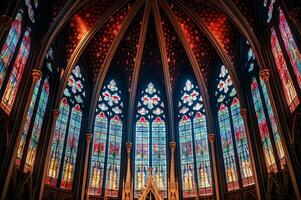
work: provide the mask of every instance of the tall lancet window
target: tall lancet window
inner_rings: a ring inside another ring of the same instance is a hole
[[[76,165],[77,153],[79,138],[81,132],[82,110],[84,106],[85,93],[83,85],[85,81],[81,73],[80,67],[78,65],[73,69],[72,73],[68,79],[67,85],[64,91],[64,95],[61,101],[60,108],[60,114],[58,118],[56,123],[54,135],[52,141],[50,160],[46,181],[47,184],[58,187],[71,190],[72,189],[75,170]]]
[[[301,55],[293,36],[288,24],[285,16],[282,10],[279,10],[279,28],[284,45],[289,58],[291,64],[298,83],[300,88],[301,88]]]
[[[146,89],[142,91],[138,101],[136,119],[135,150],[135,177],[134,182],[135,198],[139,197],[146,185],[150,173],[150,169],[152,169],[152,174],[155,183],[162,197],[167,197],[167,161],[166,148],[167,144],[166,137],[165,108],[160,91],[154,87],[153,83],[149,83]]]
[[[21,79],[26,65],[30,50],[30,28],[27,28],[22,39],[20,47],[17,55],[10,75],[0,104],[1,108],[8,114],[10,114],[14,104],[20,84]]]
[[[104,186],[105,188],[105,196],[117,197],[119,188],[120,176],[121,149],[123,130],[123,102],[121,98],[121,92],[116,83],[115,80],[111,80],[108,84],[104,86],[100,94],[97,105],[94,125],[93,146],[92,154],[90,166],[89,193],[93,195],[100,195]]]
[[[195,197],[198,191],[199,195],[202,196],[212,195],[212,179],[210,158],[209,154],[207,124],[206,119],[206,115],[202,97],[199,90],[198,86],[193,84],[190,80],[187,80],[184,87],[181,91],[181,98],[178,104],[179,113],[178,114],[179,122],[178,129],[179,133],[181,172],[183,195],[184,198]]]
[[[35,162],[36,154],[42,127],[43,120],[45,113],[48,100],[49,92],[49,83],[48,78],[42,78],[36,83],[30,105],[29,110],[27,114],[26,120],[21,139],[17,153],[16,165],[19,166],[23,165],[21,170],[26,171],[32,171]]]
[[[260,135],[262,143],[266,165],[269,172],[272,171],[276,172],[278,171],[276,163],[276,159],[280,160],[281,167],[284,167],[285,161],[283,148],[280,140],[279,129],[274,116],[266,86],[264,82],[258,75],[258,67],[256,62],[255,57],[250,47],[249,49],[247,61],[246,65],[249,75],[251,81],[250,86],[253,103],[256,114],[258,125]],[[273,151],[276,149],[276,152]]]
[[[215,93],[217,110],[218,114],[218,120],[220,139],[222,147],[222,155],[224,163],[224,170],[228,191],[234,190],[240,188],[239,179],[241,178],[242,187],[254,184],[254,181],[251,164],[248,145],[244,123],[240,113],[240,104],[239,100],[236,96],[236,92],[237,93],[230,76],[227,70],[222,64],[220,72],[216,81],[217,87]]]
[[[11,62],[13,55],[16,49],[17,44],[19,40],[21,32],[22,18],[23,11],[19,11],[16,16],[11,28],[9,32],[6,40],[2,48],[0,58],[0,89],[2,85],[5,77],[6,76],[6,72],[8,67]]]

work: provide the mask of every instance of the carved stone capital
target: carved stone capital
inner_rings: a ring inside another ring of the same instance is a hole
[[[170,145],[171,151],[174,151],[176,146],[176,142],[172,141],[171,143],[170,141]]]
[[[127,142],[126,144],[126,148],[128,153],[129,154],[131,150],[132,144],[131,142]]]
[[[52,112],[53,118],[56,120],[58,117],[60,113],[61,112],[57,109],[53,109]]]
[[[86,133],[85,137],[86,139],[86,143],[89,144],[90,144],[90,143],[92,139],[92,134],[90,133]]]
[[[208,133],[208,136],[210,143],[213,143],[215,139],[215,134],[214,133],[210,133],[209,135]]]
[[[3,30],[6,31],[10,29],[13,22],[13,20],[10,16],[4,15],[3,14],[0,18],[0,27],[3,27]]]
[[[260,71],[259,74],[261,78],[262,78],[264,82],[268,82],[270,77],[271,73],[269,69],[264,69]]]
[[[301,9],[300,7],[296,7],[296,8],[291,9],[288,14],[290,19],[295,23],[299,21],[301,18]]]
[[[42,72],[41,71],[37,69],[33,69],[31,74],[33,81],[33,83],[36,83],[42,76]]]
[[[246,119],[247,118],[247,114],[248,112],[246,108],[241,108],[241,109],[240,113],[243,119]]]

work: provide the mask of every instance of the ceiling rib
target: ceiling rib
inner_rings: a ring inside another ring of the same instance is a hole
[[[135,99],[136,95],[138,82],[141,65],[144,47],[145,45],[147,31],[149,22],[150,14],[150,1],[153,1],[151,0],[146,0],[145,8],[143,16],[143,19],[140,32],[139,39],[138,47],[135,58],[135,62],[133,70],[133,79],[131,85],[130,91],[130,95],[128,108],[128,122],[129,126],[127,127],[128,129],[128,141],[131,142],[132,132],[132,127],[134,116]]]
[[[163,31],[162,24],[160,17],[159,7],[158,6],[157,2],[156,0],[153,4],[152,2],[152,8],[155,25],[156,28],[158,41],[160,49],[162,63],[164,75],[164,79],[167,97],[168,108],[169,122],[171,141],[175,141],[175,133],[174,128],[175,130],[174,117],[174,111],[172,93],[172,89],[171,85],[169,69],[167,52],[164,37]]]
[[[108,70],[109,68],[114,55],[124,35],[130,24],[133,20],[139,10],[144,3],[146,1],[142,0],[137,0],[134,4],[129,13],[126,17],[124,21],[121,26],[120,31],[116,37],[114,38],[113,42],[110,47],[106,56],[103,63],[94,87],[92,95],[92,99],[89,111],[89,117],[88,130],[92,131],[93,124],[96,106],[100,92],[101,89]]]
[[[169,6],[165,0],[161,0],[159,1],[160,5],[168,17],[181,42],[185,50],[190,62],[200,88],[200,91],[204,100],[204,104],[207,115],[209,119],[208,122],[209,131],[213,133],[213,126],[211,122],[212,117],[211,110],[209,102],[209,97],[207,88],[196,58],[196,57],[193,51],[190,47],[180,26],[176,18],[176,17]]]

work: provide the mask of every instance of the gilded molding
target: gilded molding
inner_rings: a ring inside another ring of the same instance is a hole
[[[267,83],[269,81],[271,73],[269,69],[264,69],[260,71],[259,73],[260,77],[264,80],[263,81]]]
[[[42,73],[41,70],[37,69],[33,69],[31,75],[33,82],[34,83],[35,83],[42,77]]]

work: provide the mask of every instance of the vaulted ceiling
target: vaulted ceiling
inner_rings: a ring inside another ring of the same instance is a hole
[[[110,65],[109,70],[113,68],[123,74],[124,78],[127,82],[127,86],[130,90],[133,79],[133,75],[138,49],[143,52],[140,75],[143,76],[143,71],[147,71],[147,67],[155,66],[161,68],[156,70],[158,80],[163,80],[162,54],[158,45],[160,38],[157,33],[153,10],[151,9],[147,26],[146,42],[143,48],[139,48],[139,39],[141,36],[141,29],[143,22],[143,18],[147,1],[137,0],[120,1],[106,0],[95,0],[90,2],[76,13],[72,18],[65,26],[61,32],[65,36],[64,55],[64,59],[67,64],[76,48],[82,47],[81,54],[77,56],[86,59],[94,84],[102,72],[104,61],[110,57]],[[222,1],[214,0],[208,2],[204,0],[161,0],[156,2],[158,5],[160,19],[163,31],[163,41],[165,45],[169,72],[169,80],[173,89],[176,85],[180,76],[188,71],[192,71],[193,57],[196,59],[199,70],[206,86],[208,88],[213,67],[216,62],[228,60],[233,69],[238,65],[237,54],[237,47],[239,31],[232,21],[226,16],[227,11],[222,11],[222,6],[215,6]],[[225,4],[235,5],[245,18],[251,27],[254,22],[251,7],[246,0],[228,0]],[[54,1],[54,11],[53,16],[54,20],[59,11],[67,1]],[[114,45],[118,44],[115,51],[111,51]],[[138,8],[135,12],[134,6]],[[85,40],[85,45],[81,43]]]

